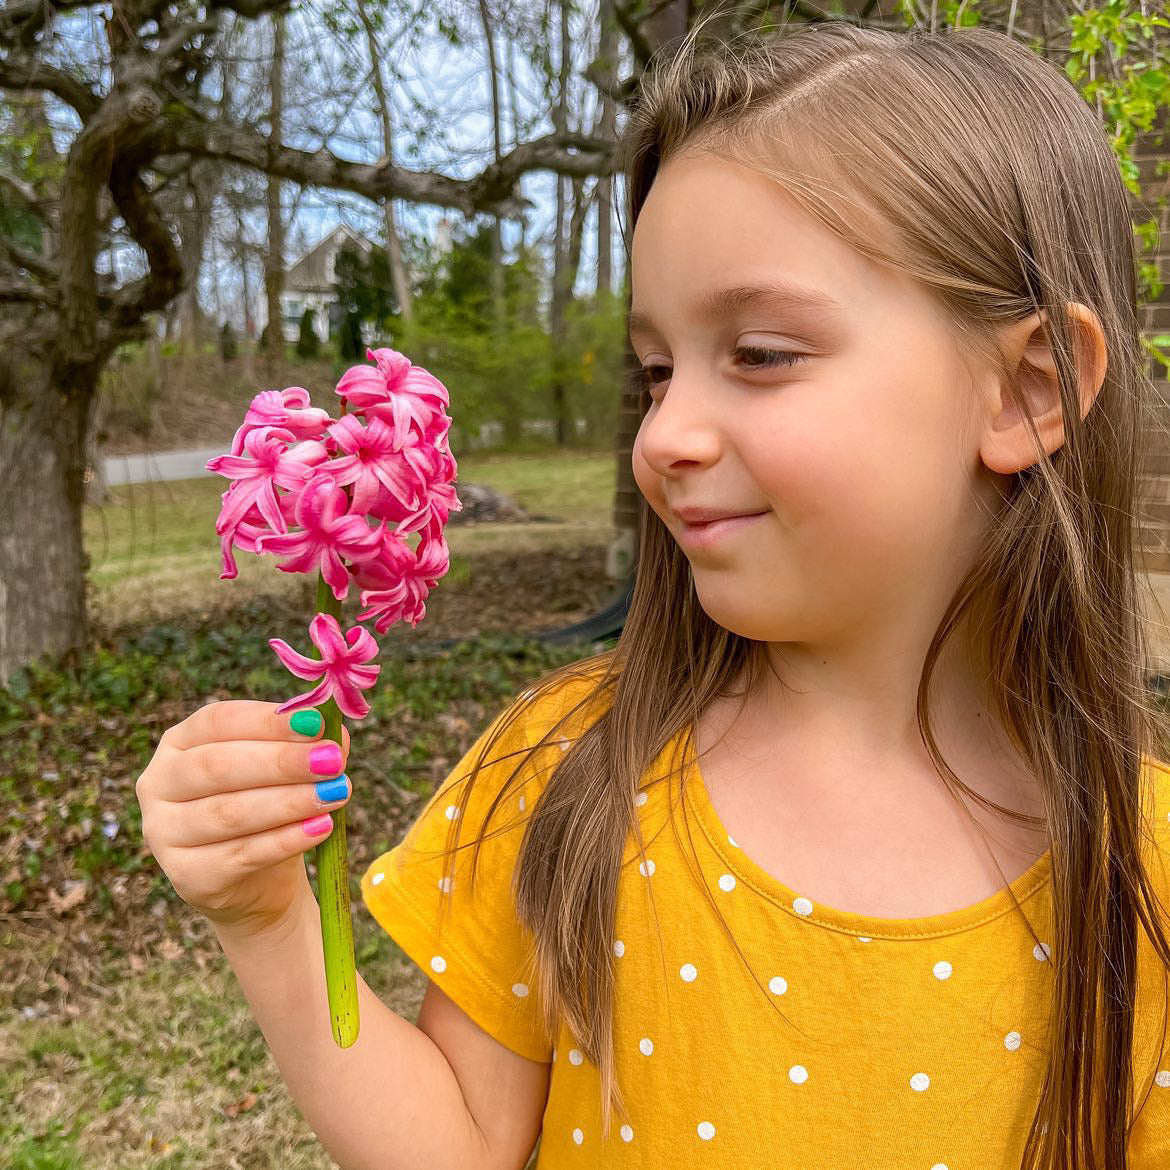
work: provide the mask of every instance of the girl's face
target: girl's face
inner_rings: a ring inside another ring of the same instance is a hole
[[[700,507],[763,515],[703,547],[679,540],[691,564],[698,598],[713,621],[747,638],[771,642],[840,643],[903,627],[890,644],[918,646],[920,633],[932,634],[946,602],[974,558],[981,532],[993,515],[1005,477],[990,473],[980,460],[981,405],[941,312],[923,289],[861,256],[804,212],[774,181],[742,165],[710,155],[683,154],[671,158],[658,173],[636,225],[631,256],[633,347],[648,375],[653,402],[642,421],[631,456],[637,485],[677,540],[684,528],[675,508]],[[788,296],[750,295],[742,290],[769,286],[804,290]]]

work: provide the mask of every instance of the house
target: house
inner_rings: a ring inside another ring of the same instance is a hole
[[[374,245],[368,239],[343,224],[335,228],[286,270],[281,298],[284,337],[289,342],[295,342],[299,336],[301,318],[306,308],[313,310],[315,331],[322,341],[326,341],[340,326],[340,312],[334,287],[336,257],[342,246],[354,246],[367,256]],[[441,268],[445,265],[445,258],[452,250],[452,220],[444,214],[438,221],[435,241]]]
[[[334,286],[336,257],[342,246],[351,245],[367,256],[373,246],[369,240],[342,223],[335,228],[286,270],[283,289],[280,296],[285,340],[294,343],[299,336],[301,318],[306,308],[313,310],[315,331],[322,341],[327,341],[339,324],[339,307]]]

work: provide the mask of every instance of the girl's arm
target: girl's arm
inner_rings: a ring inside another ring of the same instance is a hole
[[[285,923],[265,934],[237,934],[216,926],[216,933],[292,1096],[327,1151],[343,1170],[521,1170],[534,1146],[547,1094],[548,1065],[527,1060],[497,1043],[432,986],[428,993],[418,1028],[393,1012],[358,975],[359,1035],[355,1044],[345,1050],[336,1045],[330,1029],[319,907],[309,888]]]

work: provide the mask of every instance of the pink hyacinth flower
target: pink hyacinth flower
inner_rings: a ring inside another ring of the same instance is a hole
[[[378,648],[373,636],[359,626],[350,627],[343,638],[338,620],[330,614],[316,613],[309,626],[310,638],[321,654],[320,660],[301,655],[281,639],[269,639],[269,644],[287,669],[299,678],[320,681],[312,690],[288,700],[277,708],[279,714],[303,707],[320,705],[332,697],[343,714],[352,718],[363,718],[370,710],[362,692],[374,685],[381,667],[364,665],[377,654]]]
[[[293,513],[301,530],[285,534],[266,534],[256,539],[257,551],[289,558],[277,566],[283,572],[310,572],[317,567],[339,601],[347,598],[350,578],[341,557],[360,562],[376,555],[381,539],[382,525],[371,528],[362,514],[347,509],[348,498],[327,469],[320,469],[297,492]]]
[[[411,429],[429,442],[446,449],[450,420],[443,411],[449,403],[449,395],[444,385],[428,371],[412,365],[408,358],[394,349],[367,350],[368,357],[376,366],[355,366],[344,372],[336,387],[336,393],[349,404],[350,409],[364,415],[367,420],[379,418],[393,430],[396,449],[404,446]]]
[[[395,443],[393,430],[379,419],[374,419],[365,427],[355,415],[347,415],[329,427],[329,435],[346,455],[334,458],[330,469],[340,487],[353,483],[353,511],[368,513],[371,505],[384,489],[396,498],[406,495],[413,496],[417,490],[415,478]]]
[[[396,524],[395,530],[398,535],[407,535],[430,527],[434,521],[441,525],[446,524],[450,511],[462,511],[462,504],[456,496],[453,481],[457,473],[457,466],[452,456],[420,441],[417,435],[413,434],[402,450],[402,458],[413,475],[416,491],[395,493],[382,489],[367,509],[370,515]]]
[[[275,488],[295,489],[311,474],[312,468],[328,457],[322,443],[305,443],[291,449],[288,444],[296,438],[288,429],[274,427],[259,427],[248,432],[243,439],[244,455],[218,455],[206,463],[206,469],[235,481],[224,497],[216,529],[221,535],[238,525],[254,505],[265,521],[276,533],[287,531]]]
[[[320,439],[331,418],[326,410],[309,406],[309,392],[301,387],[290,387],[282,390],[262,391],[253,398],[242,424],[236,431],[231,448],[231,455],[240,455],[247,434],[258,427],[275,426],[290,430],[297,439]]]
[[[436,538],[423,541],[415,552],[405,549],[410,559],[395,550],[402,545],[395,539],[385,541],[379,560],[362,567],[362,581],[378,582],[378,576],[382,577],[381,588],[363,588],[359,598],[366,608],[358,616],[359,621],[373,620],[378,633],[385,634],[390,626],[400,621],[409,621],[413,630],[426,616],[425,600],[430,590],[449,569],[449,548],[436,528]]]

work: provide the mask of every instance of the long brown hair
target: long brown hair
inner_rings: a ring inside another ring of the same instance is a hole
[[[997,327],[1046,309],[1059,377],[1066,442],[1016,474],[980,554],[951,601],[928,651],[917,694],[917,721],[930,756],[946,783],[1006,818],[1048,829],[1054,912],[1049,1064],[1022,1160],[1025,1170],[1124,1169],[1130,1119],[1138,919],[1156,944],[1164,975],[1170,961],[1161,905],[1141,857],[1143,760],[1157,750],[1159,715],[1145,686],[1148,652],[1138,610],[1134,536],[1152,390],[1138,322],[1134,241],[1127,195],[1112,150],[1093,112],[1062,73],[1014,39],[979,27],[897,33],[834,22],[792,27],[774,38],[700,47],[697,28],[648,70],[619,144],[632,230],[660,165],[686,146],[717,152],[775,178],[811,213],[863,255],[917,279],[938,298],[964,347],[1000,371],[1022,412],[1034,419],[995,343]],[[633,799],[649,765],[678,734],[687,742],[707,706],[740,679],[751,689],[766,669],[764,645],[718,627],[698,603],[688,563],[670,532],[642,499],[637,580],[617,647],[548,673],[529,687],[535,703],[573,678],[587,680],[583,697],[531,750],[538,753],[585,709],[594,713],[557,764],[529,817],[513,877],[518,915],[534,935],[538,988],[551,1035],[563,1022],[600,1074],[607,1133],[612,1110],[626,1115],[614,1069],[612,936],[623,849],[630,834],[643,846]],[[944,645],[968,616],[991,664],[992,710],[1039,784],[1047,817],[1037,818],[999,806],[963,783],[942,757],[931,726],[928,686]],[[1105,381],[1086,419],[1081,419],[1067,302],[1088,304],[1101,321],[1109,356]],[[461,816],[452,820],[448,848],[479,848],[502,791],[472,842],[458,843]],[[485,746],[463,795],[465,799],[495,737]]]

